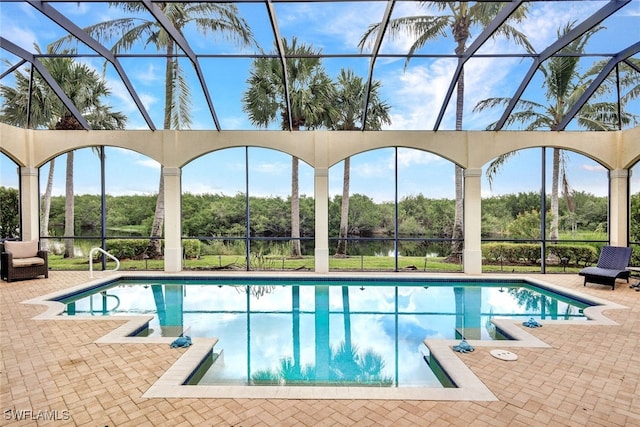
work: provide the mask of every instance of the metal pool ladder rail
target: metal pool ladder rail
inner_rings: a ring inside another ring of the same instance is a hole
[[[89,254],[89,260],[90,278],[93,278],[93,256],[95,252],[100,252],[107,256],[116,262],[116,266],[114,270],[110,270],[114,272],[118,270],[120,266],[120,263],[118,259],[106,251],[99,247],[95,247],[93,248],[92,248]]]

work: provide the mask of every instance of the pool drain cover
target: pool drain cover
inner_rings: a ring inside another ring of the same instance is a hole
[[[518,359],[518,356],[514,353],[507,350],[499,349],[495,349],[490,352],[492,356],[501,360],[510,361],[514,361]]]

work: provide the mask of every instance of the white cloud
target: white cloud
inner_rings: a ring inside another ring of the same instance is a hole
[[[135,76],[138,81],[143,84],[157,88],[159,82],[161,87],[164,83],[164,71],[157,68],[154,63],[147,63],[145,68],[139,68],[135,70]]]
[[[17,26],[9,25],[8,27],[6,22],[2,22],[3,30],[3,37],[7,38],[13,43],[24,48],[24,49],[29,51],[33,51],[34,43],[38,43],[38,39],[35,33],[29,30]]]
[[[286,9],[277,9],[277,16],[279,25],[283,33],[287,33],[289,29],[297,35],[298,39],[312,44],[316,48],[324,48],[330,44],[332,50],[356,51],[358,44],[370,25],[380,22],[383,18],[386,4],[382,2],[374,2],[363,7],[363,3],[317,3],[287,4]],[[429,13],[426,8],[421,8],[413,2],[399,2],[394,9],[394,17],[400,16]],[[383,49],[397,52],[406,52],[413,41],[408,37],[403,35],[399,35],[392,41],[386,40]],[[370,52],[369,44],[363,52]],[[304,26],[299,23],[306,22]],[[375,36],[370,41],[375,41]]]
[[[221,125],[223,129],[245,129],[249,127],[248,122],[246,116],[225,116],[220,118]]]
[[[187,182],[183,182],[182,187],[183,192],[194,194],[234,194],[234,192],[226,190],[223,186],[215,185],[208,184],[201,181],[191,181]]]
[[[288,173],[291,169],[290,165],[278,162],[273,163],[256,163],[250,165],[251,171],[267,174],[272,176],[283,175],[283,171]]]
[[[391,19],[395,19],[407,16],[416,16],[427,15],[434,16],[443,14],[433,8],[427,7],[420,7],[420,2],[398,2],[394,7]],[[392,39],[386,36],[381,49],[382,52],[394,52],[407,53],[416,39],[412,36],[407,34],[399,33],[394,36]],[[428,45],[432,50],[435,42],[428,42]],[[451,41],[451,36],[448,36]]]
[[[396,70],[395,76],[390,73],[381,78],[384,92],[390,92],[389,99],[402,101],[394,105],[391,111],[392,129],[429,129],[433,127],[456,68],[456,61],[451,59],[435,59],[428,63],[419,63],[417,58],[411,61],[408,68],[402,73]],[[464,127],[468,129],[484,129],[488,124],[497,119],[498,109],[481,113],[470,113],[478,101],[491,97],[511,97],[529,65],[530,61],[513,58],[492,59],[486,58],[474,58],[465,64],[465,101]],[[527,20],[517,25],[539,52],[557,39],[557,28],[575,20],[579,22],[597,9],[597,5],[563,5],[542,3],[531,6]],[[482,53],[502,53],[515,50],[521,52],[524,48],[514,47],[513,42],[497,37],[487,41],[481,48]],[[439,129],[453,129],[455,125],[455,101],[456,95],[454,91]],[[413,40],[407,36],[401,36],[389,42],[386,51],[407,52]],[[405,6],[406,10],[395,9],[393,17],[406,16],[413,14],[434,14],[438,11],[421,9],[412,4]],[[430,44],[432,53],[435,41]]]
[[[635,1],[629,4],[623,9],[622,16],[632,17],[636,17],[640,16],[640,2]]]
[[[527,19],[518,25],[519,30],[525,34],[538,53],[543,50],[557,39],[557,32],[559,28],[564,27],[567,23],[572,22],[580,23],[582,20],[596,12],[596,10],[602,6],[600,2],[586,2],[566,2],[566,4],[559,2],[541,2],[532,4],[527,15]]]
[[[117,108],[114,104],[114,109],[122,111],[128,115],[132,111],[137,111],[137,108],[131,97],[131,96],[124,85],[121,80],[115,79],[107,79],[107,83],[110,91],[111,91],[111,96],[117,100],[116,104]]]
[[[147,110],[149,110],[158,102],[158,98],[155,95],[147,93],[142,93],[138,92],[138,95],[141,101]]]
[[[351,166],[351,173],[356,176],[364,178],[374,177],[385,176],[389,174],[389,170],[393,170],[392,165],[390,165],[386,159],[380,159],[380,161],[374,163],[370,162],[356,164]]]
[[[413,165],[425,165],[429,164],[446,162],[442,157],[432,154],[428,152],[411,149],[404,149],[400,148],[398,151],[398,168],[404,168],[409,167]]]
[[[135,164],[143,167],[148,168],[155,169],[159,171],[160,169],[160,163],[159,163],[152,159],[148,158],[141,158],[136,161]]]
[[[344,50],[354,50],[358,45],[362,37],[370,25],[378,22],[382,19],[385,7],[384,3],[375,3],[367,6],[365,10],[361,7],[345,7],[342,4],[338,13],[330,8],[323,5],[324,13],[316,18],[322,20],[328,24],[319,26],[325,34],[338,39],[342,41],[342,46],[348,48]],[[368,48],[363,51],[367,52]]]
[[[90,12],[90,5],[85,3],[77,2],[69,4],[62,3],[57,7],[63,15],[67,16],[83,16]]]
[[[580,169],[585,171],[601,173],[606,173],[607,169],[604,167],[598,164],[582,164],[581,166],[580,164]]]
[[[385,76],[382,80],[386,91],[391,91],[390,99],[401,99],[402,103],[394,106],[391,110],[391,118],[394,129],[425,129],[432,128],[434,124],[439,111],[439,107],[446,93],[455,65],[454,60],[438,59],[427,65],[410,66],[404,73]]]
[[[118,77],[108,79],[108,83],[112,98],[114,99],[113,106],[115,110],[124,112],[128,119],[127,129],[147,129],[149,128],[127,88]],[[153,93],[137,91],[135,87],[133,88],[140,100],[149,115],[153,108],[160,101]],[[160,126],[157,122],[155,126]]]

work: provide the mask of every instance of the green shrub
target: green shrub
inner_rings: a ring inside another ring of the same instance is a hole
[[[146,251],[149,244],[149,239],[112,239],[106,241],[106,250],[112,255],[121,260],[124,259],[141,259]],[[162,245],[164,245],[164,241],[161,241]]]
[[[213,255],[237,255],[241,256],[245,255],[245,248],[246,248],[244,240],[207,240],[200,242],[200,256]]]
[[[633,266],[640,266],[640,248],[636,247],[633,247],[633,250],[630,265]]]
[[[484,258],[490,262],[495,263],[503,263],[507,264],[522,263],[531,265],[539,263],[541,252],[541,248],[540,244],[521,243],[498,243],[486,243],[482,245],[482,253]],[[599,250],[600,249],[590,245],[555,244],[547,246],[546,259],[553,255],[559,260],[566,259],[566,264],[581,265],[579,264],[587,265],[597,261]]]
[[[540,238],[540,226],[541,220],[540,213],[536,210],[529,212],[523,212],[518,214],[516,219],[514,220],[508,225],[507,230],[510,236],[514,238],[527,239],[536,239]]]
[[[516,254],[516,250],[517,244],[513,243],[501,243],[487,243],[482,245],[482,253],[484,258],[491,262],[500,263],[511,263],[517,260]]]
[[[185,258],[190,259],[198,259],[201,254],[201,241],[195,239],[182,240],[183,251]]]
[[[547,246],[547,251],[548,255],[552,254],[556,256],[561,260],[566,258],[566,264],[571,264],[580,265],[580,263],[587,265],[593,263],[598,258],[599,249],[589,245],[583,245],[559,244],[557,245]]]

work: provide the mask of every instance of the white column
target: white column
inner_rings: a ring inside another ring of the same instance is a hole
[[[164,233],[165,238],[164,259],[164,272],[178,272],[182,270],[181,218],[181,169],[177,167],[163,167],[163,174],[164,180],[165,210]]]
[[[328,208],[329,197],[328,172],[328,168],[315,168],[314,173],[314,189],[315,211],[315,272],[320,273],[329,273],[329,253]]]
[[[629,171],[625,169],[616,169],[609,172],[610,197],[609,204],[610,208],[609,217],[609,222],[610,244],[618,246],[628,246],[628,224],[629,194],[628,183]]]
[[[20,167],[21,192],[20,199],[21,206],[22,238],[24,241],[39,240],[39,194],[38,169],[33,167]]]
[[[464,272],[468,274],[481,274],[482,270],[481,231],[481,181],[482,169],[466,169],[464,172],[464,237],[463,266]]]

